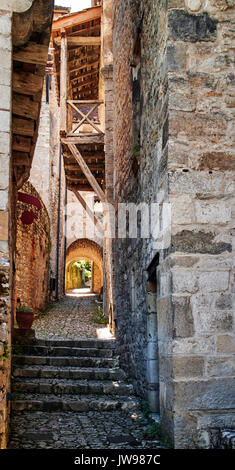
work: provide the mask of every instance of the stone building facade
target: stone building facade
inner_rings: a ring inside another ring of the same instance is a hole
[[[159,204],[159,232],[157,237],[117,238],[114,244],[115,274],[115,301],[116,331],[122,364],[136,383],[136,392],[149,400],[151,411],[160,412],[162,426],[177,448],[213,448],[213,438],[221,429],[234,427],[234,307],[233,301],[234,281],[234,257],[232,203],[234,199],[234,154],[232,148],[234,116],[234,71],[232,43],[233,25],[235,12],[233,2],[225,1],[160,0],[156,1],[114,1],[113,18],[114,151],[114,192],[115,208],[120,203]],[[166,217],[167,207],[171,212],[171,217]]]

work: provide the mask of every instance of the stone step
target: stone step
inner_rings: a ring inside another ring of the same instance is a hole
[[[84,412],[93,410],[96,411],[105,411],[120,410],[127,411],[136,409],[138,405],[138,401],[136,397],[118,396],[114,398],[114,396],[107,395],[104,397],[97,395],[82,396],[76,395],[64,395],[62,398],[52,394],[48,396],[43,394],[38,395],[34,394],[17,393],[17,397],[14,397],[11,405],[13,413],[19,413],[23,411],[42,411],[49,412],[58,411],[69,411]]]
[[[15,351],[17,354],[39,356],[66,356],[81,357],[102,357],[106,358],[114,356],[114,348],[107,348],[103,349],[99,348],[89,348],[57,346],[52,346],[30,345],[19,345],[13,348],[13,352]]]
[[[106,340],[102,340],[94,338],[85,339],[84,337],[84,339],[76,340],[57,340],[39,339],[35,339],[34,343],[30,343],[33,345],[46,346],[60,346],[65,347],[86,348],[109,349],[114,349],[116,345],[116,340],[115,338]]]
[[[78,367],[99,368],[103,368],[107,367],[109,368],[118,367],[119,362],[117,357],[108,358],[98,357],[79,357],[67,356],[69,357],[61,356],[40,356],[22,355],[13,356],[13,365],[24,365],[57,366]]]
[[[48,379],[30,379],[22,378],[24,379],[17,378],[12,385],[12,392],[21,392],[35,394],[71,395],[74,394],[78,395],[85,394],[99,395],[103,394],[128,396],[133,394],[133,387],[131,384],[127,384],[121,381],[89,381],[85,380],[81,381],[76,380]]]
[[[43,378],[72,379],[76,380],[80,379],[93,380],[117,380],[126,379],[126,375],[124,371],[118,367],[112,368],[89,368],[69,367],[43,366],[43,367],[35,365],[36,366],[23,366],[13,365],[12,373],[13,377],[38,378]]]

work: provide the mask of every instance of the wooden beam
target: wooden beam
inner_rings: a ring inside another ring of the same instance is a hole
[[[103,191],[93,175],[90,170],[76,146],[77,145],[72,144],[68,144],[69,149],[74,157],[76,161],[77,161],[82,171],[88,180],[90,184],[93,188],[95,192],[99,197],[102,202],[105,202],[105,195]]]
[[[39,93],[41,90],[43,85],[43,81],[44,77],[36,75],[32,73],[28,73],[21,70],[22,71],[14,71],[13,74],[13,91],[19,93],[26,95],[33,95]]]
[[[72,37],[68,37],[68,46],[96,46],[101,44],[101,38],[98,36],[90,36],[92,37],[84,36],[76,36]],[[54,38],[54,40],[56,44],[58,47],[61,43],[61,37]]]
[[[81,74],[77,76],[72,79],[71,80],[72,83],[78,80],[82,79],[91,75],[97,74],[99,73],[99,69],[91,69],[91,70],[83,74]]]
[[[95,216],[94,213],[86,203],[86,202],[79,192],[75,189],[74,188],[73,192],[81,204],[82,206],[86,211],[88,215],[95,225],[99,231],[99,232],[103,234],[103,228],[98,220]]]
[[[53,21],[52,28],[52,32],[59,31],[63,28],[67,28],[93,20],[101,17],[101,8],[100,6],[98,7],[92,8],[68,15],[64,17],[58,18],[57,20]]]
[[[63,131],[67,132],[67,50],[68,52],[67,45],[67,38],[65,34],[63,32],[61,40],[61,52],[60,73],[60,130]]]
[[[31,100],[30,98],[23,95],[13,94],[13,114],[23,117],[30,118],[34,120],[38,120],[39,110],[39,103],[36,102]]]
[[[25,136],[29,136],[33,137],[34,135],[35,130],[34,121],[32,120],[18,118],[14,116],[13,115],[12,124],[13,134],[17,134]]]
[[[79,145],[87,144],[92,146],[94,144],[103,144],[104,142],[104,134],[97,134],[93,133],[95,134],[85,134],[77,136],[71,136],[64,138],[60,139],[62,143],[67,145],[70,144],[81,144]]]
[[[21,48],[17,49],[13,51],[13,60],[20,62],[30,63],[40,65],[46,65],[48,57],[48,45],[45,45],[32,42],[28,42],[27,45]]]
[[[31,146],[31,139],[26,137],[17,136],[13,136],[13,142],[12,146],[13,150],[14,150],[26,153],[30,152]]]
[[[13,151],[13,166],[25,166],[29,167],[31,163],[28,153],[21,152],[17,151]]]
[[[91,66],[94,66],[99,64],[99,60],[95,60],[95,61],[86,62],[85,64],[79,65],[79,66],[69,70],[69,74],[71,75],[73,73]]]

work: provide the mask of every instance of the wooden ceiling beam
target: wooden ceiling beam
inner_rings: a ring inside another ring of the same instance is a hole
[[[41,92],[41,91],[43,84],[44,77],[32,73],[24,72],[22,70],[18,70],[13,72],[13,91],[25,95],[33,95],[38,93]]]
[[[12,126],[13,134],[16,134],[25,136],[29,136],[33,137],[35,129],[35,121],[26,119],[16,118],[14,115],[12,121]]]
[[[14,114],[18,116],[30,118],[34,120],[38,120],[39,108],[39,103],[38,103],[34,101],[30,100],[30,98],[20,94],[14,94],[13,97],[13,103],[12,107],[13,113]]]
[[[68,46],[96,46],[101,44],[101,40],[100,36],[77,36],[71,37],[73,36],[67,36]],[[56,37],[58,38],[54,38],[54,42],[55,42],[57,46],[61,44],[61,37]]]
[[[23,48],[19,48],[14,50],[13,53],[13,60],[15,61],[35,64],[44,66],[47,62],[48,54],[48,45],[39,44],[34,42],[28,42]]]
[[[52,25],[52,33],[54,33],[61,30],[61,28],[67,28],[90,21],[94,20],[101,17],[101,8],[100,6],[98,7],[91,8],[79,12],[70,14],[60,18],[54,21]]]
[[[73,74],[73,73],[78,71],[82,69],[84,69],[88,67],[98,65],[100,61],[99,60],[95,60],[95,61],[86,62],[85,64],[80,65],[75,68],[69,70],[69,75]],[[75,78],[74,76],[73,78]]]

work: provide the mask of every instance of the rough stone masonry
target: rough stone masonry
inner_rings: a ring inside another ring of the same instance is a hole
[[[114,161],[115,168],[114,197],[116,202],[171,203],[170,243],[160,249],[156,248],[152,239],[120,239],[115,242],[116,288],[116,330],[122,364],[135,381],[137,391],[145,397],[158,396],[152,411],[160,411],[162,425],[173,441],[176,448],[213,448],[213,437],[223,429],[234,428],[234,309],[232,303],[234,288],[233,214],[234,190],[234,155],[232,146],[234,138],[234,54],[233,46],[235,19],[234,1],[228,0],[175,0],[141,1],[114,1],[113,28],[114,84]],[[157,302],[149,302],[150,292]],[[149,271],[155,262],[155,275]]]

